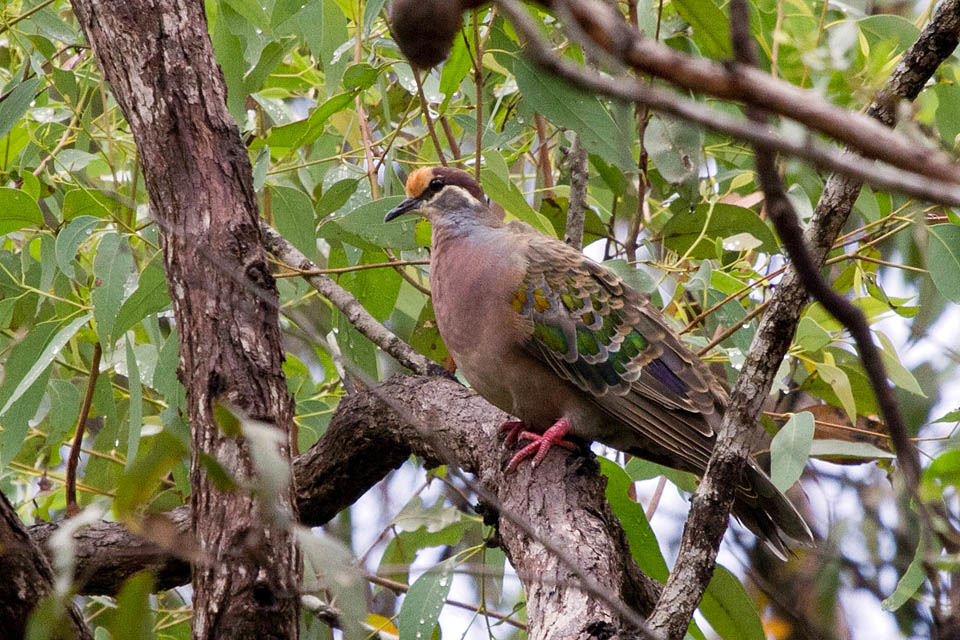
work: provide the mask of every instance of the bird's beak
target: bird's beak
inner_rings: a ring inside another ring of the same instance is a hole
[[[402,202],[396,207],[388,212],[384,218],[384,222],[388,222],[408,212],[419,209],[421,204],[421,200],[417,198],[408,198]]]

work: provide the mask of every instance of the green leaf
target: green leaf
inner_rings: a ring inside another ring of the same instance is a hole
[[[787,422],[774,437],[770,445],[771,463],[771,479],[774,485],[781,491],[786,491],[798,480],[805,466],[813,439],[815,422],[813,414],[807,411],[791,415]]]
[[[448,97],[452,96],[459,88],[462,81],[471,67],[471,53],[462,37],[456,37],[450,53],[442,68],[439,86],[439,90]]]
[[[610,269],[618,275],[625,281],[627,285],[639,292],[649,294],[657,289],[657,282],[645,271],[634,264],[629,263],[627,260],[619,258],[603,261],[604,266]]]
[[[129,335],[125,341],[126,349],[126,362],[129,392],[129,424],[127,444],[127,457],[124,470],[129,471],[138,451],[141,434],[143,409],[141,380],[137,360]]]
[[[812,318],[808,316],[803,316],[799,321],[794,340],[797,345],[809,352],[815,352],[830,344],[833,340],[832,336]]]
[[[34,77],[24,81],[14,88],[0,103],[0,138],[6,136],[14,126],[22,117],[33,100],[40,83],[40,77]]]
[[[365,3],[363,19],[363,33],[369,33],[380,12],[386,0],[367,0]],[[345,71],[344,77],[346,77],[346,73]]]
[[[573,129],[580,135],[584,148],[626,171],[635,171],[636,167],[632,158],[632,147],[633,133],[621,130],[602,102],[596,96],[573,87],[569,83],[534,68],[524,57],[516,57],[513,65],[518,87],[523,98],[536,111],[557,126]]]
[[[8,234],[28,226],[43,224],[42,213],[35,199],[22,190],[8,188],[0,188],[0,235]]]
[[[57,263],[61,270],[71,279],[76,276],[72,262],[77,253],[79,247],[100,221],[98,218],[89,216],[79,216],[68,223],[57,235],[55,251]]]
[[[410,587],[405,597],[399,613],[398,626],[400,640],[424,640],[431,637],[452,582],[451,574],[456,565],[457,558],[449,558],[420,576]]]
[[[123,303],[118,311],[116,320],[113,326],[111,341],[115,341],[125,332],[149,315],[165,308],[171,303],[163,271],[159,264],[162,260],[159,254],[145,267],[140,275],[138,287]]]
[[[746,208],[724,203],[716,203],[711,212],[709,204],[701,204],[691,213],[682,212],[674,214],[665,225],[661,233],[666,246],[677,253],[684,254],[689,251],[688,256],[699,259],[707,259],[716,258],[715,239],[722,239],[745,231],[761,241],[760,250],[769,254],[777,253],[778,249],[776,240],[772,232],[756,213]],[[706,224],[706,232],[702,231]]]
[[[927,397],[914,376],[902,365],[893,345],[887,337],[880,330],[875,332],[882,346],[881,352],[881,356],[884,363],[887,375],[892,382],[898,387],[924,398]]]
[[[285,239],[289,241],[307,257],[313,261],[317,260],[317,248],[313,205],[310,199],[304,192],[290,187],[278,186],[269,186],[272,197],[273,211],[277,229]]]
[[[372,86],[376,80],[379,70],[366,63],[361,62],[350,66],[345,70],[342,81],[344,88],[348,90],[355,90],[364,91]]]
[[[0,411],[0,416],[4,415],[10,407],[40,376],[53,361],[69,340],[74,336],[81,326],[90,320],[93,315],[88,313],[75,319],[57,333],[38,356],[36,360],[17,385],[15,389]]]
[[[65,193],[61,211],[64,220],[69,221],[81,216],[91,216],[100,218],[107,217],[116,206],[116,202],[103,192],[86,189],[73,189]]]
[[[663,475],[680,489],[689,493],[695,492],[698,484],[698,478],[691,473],[670,468],[635,456],[627,463],[625,470],[632,480],[643,480],[657,477]]]
[[[393,520],[393,524],[400,532],[413,532],[422,528],[428,533],[436,533],[455,523],[461,521],[462,515],[459,510],[451,506],[444,506],[444,499],[438,499],[430,508],[424,508],[420,496],[415,496],[401,511]]]
[[[927,227],[929,234],[929,243],[927,253],[927,267],[937,289],[947,298],[953,302],[960,304],[960,245],[960,226],[945,223]]]
[[[932,422],[956,422],[960,421],[960,408],[958,408],[945,414]]]
[[[154,613],[150,603],[150,597],[154,590],[154,580],[152,574],[148,572],[141,572],[125,581],[116,599],[116,608],[109,611],[105,617],[104,627],[111,632],[113,638],[123,638],[127,640],[150,640],[156,637],[154,633]]]
[[[80,171],[85,168],[91,163],[98,159],[96,155],[76,149],[63,149],[55,158],[57,168],[63,171],[72,172]]]
[[[74,384],[65,380],[51,380],[47,388],[50,398],[50,407],[48,434],[46,445],[57,449],[62,442],[64,435],[72,429],[76,423],[81,401],[81,393]]]
[[[356,94],[350,91],[332,97],[312,111],[309,117],[303,120],[272,128],[265,141],[259,138],[251,145],[251,149],[255,149],[267,143],[272,149],[285,149],[298,148],[312,143],[323,133],[326,123],[330,116],[343,110],[352,105]]]
[[[509,215],[529,224],[539,231],[548,235],[555,235],[552,226],[546,218],[534,210],[527,202],[520,190],[510,181],[504,182],[494,171],[484,168],[481,172],[481,184],[485,194],[504,208]]]
[[[897,45],[896,51],[904,51],[916,42],[921,31],[912,22],[900,16],[891,14],[881,14],[866,17],[857,21],[858,28],[866,35],[871,47],[883,41],[895,41]]]
[[[816,439],[811,443],[809,456],[823,459],[840,458],[861,458],[867,461],[881,459],[892,459],[896,457],[893,453],[880,449],[869,443],[830,439]]]
[[[27,434],[30,420],[33,418],[42,399],[49,368],[49,364],[35,378],[34,382],[15,399],[0,422],[4,429],[0,434],[0,459],[5,463],[14,458],[23,444]],[[8,400],[19,387],[19,383],[32,371],[44,349],[61,325],[57,321],[39,323],[31,328],[23,340],[14,345],[4,362],[4,379],[0,389],[0,400]],[[70,429],[77,414],[73,414],[66,429]]]
[[[949,147],[954,147],[960,134],[960,86],[953,84],[939,84],[927,90],[936,95],[938,104],[935,115],[936,123],[942,137]]]
[[[701,612],[719,636],[727,640],[764,640],[765,635],[760,617],[752,598],[747,594],[739,580],[727,569],[718,563],[699,607]]]
[[[908,601],[920,588],[926,579],[926,572],[923,566],[926,551],[922,536],[918,545],[913,559],[900,579],[894,592],[881,602],[882,609],[889,611],[895,611]]]
[[[663,178],[674,185],[697,180],[699,168],[703,161],[703,131],[680,120],[655,115],[651,118],[644,135],[644,145],[652,161]]]
[[[388,223],[383,222],[387,212],[399,204],[404,199],[398,195],[363,204],[341,217],[325,221],[319,228],[318,236],[328,239],[339,239],[358,247],[356,242],[351,242],[350,236],[362,239],[368,244],[358,248],[373,249],[384,247],[401,250],[409,250],[418,248],[415,237],[415,227],[418,219],[418,215],[407,215]]]
[[[94,262],[94,274],[98,283],[91,292],[91,297],[94,307],[94,318],[97,324],[97,333],[102,347],[106,350],[111,350],[113,343],[113,329],[123,297],[126,282],[134,267],[131,251],[126,239],[114,233],[103,235],[99,244]]]
[[[317,205],[317,216],[322,219],[329,215],[338,211],[348,202],[350,198],[357,190],[359,179],[353,178],[347,178],[336,182],[328,188],[325,189]]]
[[[850,381],[845,371],[835,366],[825,363],[818,363],[815,364],[816,369],[822,380],[834,390],[849,418],[851,424],[857,424],[857,416],[856,405]]]
[[[143,456],[139,456],[124,472],[118,483],[113,507],[116,517],[121,520],[132,515],[138,506],[147,503],[160,487],[161,480],[169,473],[173,466],[188,453],[186,447],[173,435],[166,431],[162,431],[153,438],[149,448]]]
[[[629,498],[628,491],[633,482],[626,472],[613,462],[604,458],[598,458],[601,466],[601,471],[607,478],[606,497],[615,515],[621,520],[633,558],[643,573],[664,584],[669,576],[669,570],[658,543],[645,515],[643,507]]]
[[[732,57],[732,51],[729,34],[729,24],[726,16],[712,0],[674,0],[672,4],[676,9],[681,18],[693,28],[693,39],[706,56],[716,59],[727,59]]]
[[[949,485],[960,486],[960,449],[951,449],[937,456],[923,472],[923,476],[924,482],[931,482],[936,480]]]

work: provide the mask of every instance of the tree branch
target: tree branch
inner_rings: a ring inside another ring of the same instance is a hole
[[[912,172],[918,165],[902,170],[870,162],[853,154],[841,152],[817,142],[810,135],[802,139],[787,138],[776,132],[687,99],[673,92],[649,85],[634,77],[612,77],[588,71],[554,54],[548,45],[539,35],[538,28],[515,0],[498,0],[499,5],[525,40],[524,52],[540,67],[587,91],[610,97],[643,104],[652,109],[754,144],[805,160],[821,169],[835,172],[869,184],[877,189],[902,193],[926,200],[954,206],[960,204],[960,187],[952,181],[945,182]],[[716,72],[729,76],[727,69],[718,66]],[[902,158],[898,164],[909,164],[908,158]],[[858,115],[852,112],[842,112],[851,116]]]
[[[25,529],[19,516],[4,494],[0,491],[0,575],[4,576],[0,583],[0,628],[5,637],[24,638],[31,612],[43,598],[53,593],[54,578],[49,559],[44,553],[51,554],[46,545],[37,545],[37,540]],[[61,621],[62,636],[52,632],[49,637],[74,637],[80,640],[90,640],[92,637],[76,607],[66,598],[67,614]]]
[[[687,55],[656,41],[644,38],[626,22],[615,6],[599,0],[543,0],[548,7],[563,3],[577,21],[581,29],[602,49],[636,70],[661,78],[679,87],[718,98],[750,104],[795,120],[859,150],[866,156],[879,159],[906,170],[917,172],[931,178],[956,183],[960,180],[960,167],[946,154],[919,145],[902,134],[888,129],[867,116],[835,106],[816,93],[775,78],[758,69],[738,68],[735,80],[724,66],[705,58]],[[501,7],[508,2],[497,0]]]
[[[332,279],[324,275],[308,275],[304,279],[337,308],[357,330],[404,366],[416,373],[424,375],[445,375],[446,371],[439,365],[418,353],[369,314],[356,298]],[[269,252],[295,270],[309,273],[320,271],[317,266],[265,222],[261,220],[260,227],[264,245]]]
[[[551,453],[556,459],[533,470],[525,466],[507,479],[504,471],[510,452],[500,445],[495,427],[508,417],[465,387],[444,378],[396,376],[380,384],[343,398],[327,431],[312,449],[294,460],[300,521],[309,526],[321,526],[414,453],[428,464],[451,463],[474,476],[482,489],[534,530],[532,536],[502,515],[497,526],[506,552],[525,587],[530,638],[635,637],[636,632],[606,602],[577,588],[577,572],[592,575],[607,595],[643,615],[651,611],[660,586],[641,574],[632,559],[621,526],[605,501],[605,482],[591,456]],[[156,572],[158,588],[170,588],[188,581],[189,566],[152,542],[129,532],[121,523],[102,522],[76,534],[77,576],[82,593],[115,593],[124,579],[142,567]],[[182,535],[190,532],[189,511],[182,506],[169,514]],[[541,539],[567,550],[575,565],[573,570],[544,548]],[[43,544],[58,526],[50,523],[30,527],[30,536]]]

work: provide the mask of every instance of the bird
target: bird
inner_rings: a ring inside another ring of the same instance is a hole
[[[729,396],[724,386],[685,344],[648,297],[629,287],[617,274],[567,244],[517,220],[505,222],[503,210],[487,201],[479,184],[463,169],[437,166],[413,170],[406,182],[406,199],[386,214],[385,223],[415,211],[431,222],[430,286],[438,330],[459,370],[477,393],[516,419],[503,424],[507,447],[519,439],[528,443],[509,460],[508,474],[527,458],[537,465],[553,446],[576,449],[568,435],[583,441],[598,441],[626,453],[698,475],[705,472]],[[733,506],[733,514],[783,560],[792,545],[810,545],[814,539],[804,518],[751,457],[744,469]]]

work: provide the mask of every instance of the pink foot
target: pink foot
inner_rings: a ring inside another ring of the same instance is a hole
[[[565,418],[561,418],[541,435],[527,431],[521,431],[518,438],[532,441],[512,457],[507,468],[507,473],[513,472],[524,459],[533,456],[532,465],[534,469],[547,454],[551,446],[560,446],[569,450],[577,449],[575,443],[563,439],[571,427],[569,421]]]
[[[498,428],[498,432],[507,432],[504,445],[508,447],[513,445],[517,441],[518,437],[526,425],[521,421],[507,421]]]

